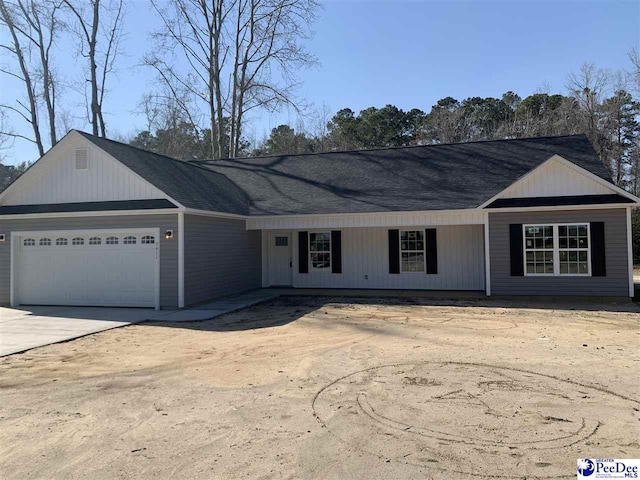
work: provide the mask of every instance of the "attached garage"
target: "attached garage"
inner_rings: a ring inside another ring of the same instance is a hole
[[[155,308],[159,306],[159,229],[101,230],[82,230],[19,232],[12,232],[12,279],[14,304],[27,305],[119,306]]]

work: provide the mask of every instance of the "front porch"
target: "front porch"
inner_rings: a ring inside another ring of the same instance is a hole
[[[420,296],[458,298],[469,296],[475,298],[486,295],[485,233],[483,224],[447,225],[431,225],[419,226],[292,229],[262,229],[262,287],[288,287],[292,293],[299,289],[301,294],[315,295],[318,290],[339,289],[342,296],[351,291],[358,296]]]

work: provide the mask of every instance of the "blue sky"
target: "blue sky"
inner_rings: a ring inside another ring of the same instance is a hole
[[[300,76],[304,84],[298,93],[318,107],[325,105],[333,112],[346,106],[357,112],[363,108],[393,104],[403,109],[418,108],[428,111],[438,99],[449,96],[461,99],[471,96],[498,96],[511,89],[524,98],[546,84],[554,91],[563,92],[567,73],[578,70],[585,61],[613,70],[630,67],[626,53],[633,47],[640,48],[640,2],[611,0],[595,1],[435,1],[367,1],[343,0],[326,2],[313,29],[316,35],[306,45],[321,63]],[[113,134],[129,135],[144,125],[143,118],[133,112],[140,98],[154,84],[151,72],[136,66],[149,45],[147,33],[157,25],[145,2],[130,2],[125,26],[124,56],[118,76],[112,80],[107,106],[107,126]],[[276,114],[253,115],[247,130],[259,139],[280,123],[296,123],[296,115],[287,111]],[[26,142],[16,141],[7,163],[36,159],[36,149]],[[66,51],[60,68],[80,80],[81,75],[70,45],[61,45],[59,50]],[[4,78],[0,78],[0,99],[11,102],[23,92]],[[70,94],[65,106],[81,111]],[[88,131],[88,126],[79,118],[74,126]],[[28,129],[15,121],[14,130],[27,133]]]

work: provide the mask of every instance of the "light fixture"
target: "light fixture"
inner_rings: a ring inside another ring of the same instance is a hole
[[[0,242],[4,242],[6,238],[5,234],[0,234]]]
[[[168,240],[173,238],[173,230],[167,230],[165,233],[165,239],[167,239]]]

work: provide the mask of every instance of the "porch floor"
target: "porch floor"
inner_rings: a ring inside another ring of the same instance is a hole
[[[397,298],[429,298],[452,299],[481,299],[486,298],[484,291],[416,290],[366,289],[287,288],[276,287],[278,288],[262,288],[238,295],[226,297],[207,303],[172,311],[161,311],[151,316],[148,320],[167,322],[184,322],[208,320],[271,300],[281,296],[349,297],[359,297],[370,298],[374,297]]]
[[[280,296],[327,296],[350,297],[378,297],[423,298],[468,299],[483,299],[487,297],[484,291],[467,291],[445,290],[409,290],[387,289],[342,289],[320,288],[285,288],[278,287],[263,289],[264,291],[277,293]]]

